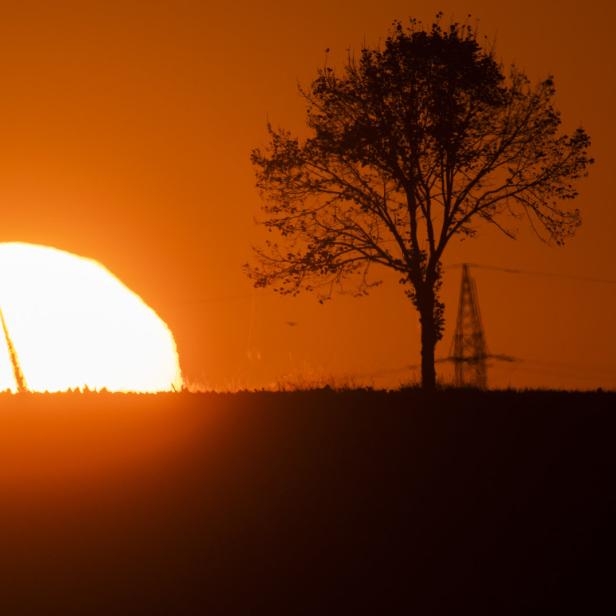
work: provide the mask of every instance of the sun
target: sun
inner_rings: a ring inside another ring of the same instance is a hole
[[[60,391],[76,388],[99,390],[141,392],[168,391],[181,388],[182,380],[175,341],[169,328],[149,306],[102,265],[96,261],[50,247],[23,243],[0,243],[0,390],[18,391],[22,373],[24,387],[30,391]]]

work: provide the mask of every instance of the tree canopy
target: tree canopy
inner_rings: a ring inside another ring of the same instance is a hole
[[[296,294],[304,289],[317,292],[321,299],[350,282],[355,293],[362,294],[379,281],[368,276],[375,265],[395,270],[405,291],[419,312],[422,328],[422,374],[425,385],[434,387],[434,346],[443,333],[443,305],[437,296],[442,276],[441,260],[446,246],[455,236],[474,236],[479,220],[490,222],[509,237],[516,236],[510,221],[524,217],[542,239],[561,245],[580,225],[580,212],[566,204],[578,195],[576,184],[592,162],[589,155],[590,137],[581,127],[569,134],[562,132],[560,115],[554,105],[555,87],[551,76],[534,85],[516,66],[506,72],[491,50],[483,48],[472,26],[455,22],[445,28],[439,15],[429,29],[414,19],[407,25],[396,21],[382,47],[362,49],[358,58],[350,56],[341,73],[328,66],[319,69],[309,88],[299,90],[307,103],[308,137],[301,139],[287,130],[270,127],[268,148],[253,150],[252,159],[262,200],[263,225],[278,235],[255,251],[255,263],[247,268],[256,286],[273,286],[278,292]]]

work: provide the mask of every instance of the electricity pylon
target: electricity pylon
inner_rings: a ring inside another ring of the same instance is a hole
[[[449,356],[437,361],[450,361],[454,363],[455,369],[455,386],[482,389],[487,389],[487,359],[493,359],[510,362],[519,361],[510,355],[489,353],[487,346],[482,322],[476,285],[470,273],[470,264],[462,264],[462,275],[456,328]]]
[[[18,393],[23,393],[28,391],[27,384],[19,362],[17,354],[8,330],[4,315],[0,308],[0,318],[12,366],[15,381]]]
[[[486,363],[488,352],[481,317],[476,286],[470,272],[468,264],[463,264],[458,311],[455,334],[452,343],[450,358],[454,363],[455,369],[455,387],[471,387],[482,389],[487,388],[487,367]]]

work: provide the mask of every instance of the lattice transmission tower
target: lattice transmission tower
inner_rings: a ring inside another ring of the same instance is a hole
[[[457,320],[456,327],[449,359],[454,363],[455,371],[455,387],[487,388],[487,360],[489,356],[481,316],[476,285],[471,275],[468,264],[463,264]]]
[[[28,391],[27,383],[19,362],[18,356],[8,329],[3,312],[0,309],[0,319],[7,346],[15,380],[16,386],[18,393],[23,393]]]

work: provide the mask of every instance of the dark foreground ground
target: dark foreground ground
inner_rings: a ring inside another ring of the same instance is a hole
[[[137,396],[107,395],[1,396],[0,402],[0,614],[355,614],[556,614],[566,610],[584,614],[616,614],[616,543],[613,538],[616,509],[616,394],[443,392],[429,399],[416,392],[319,392]]]

